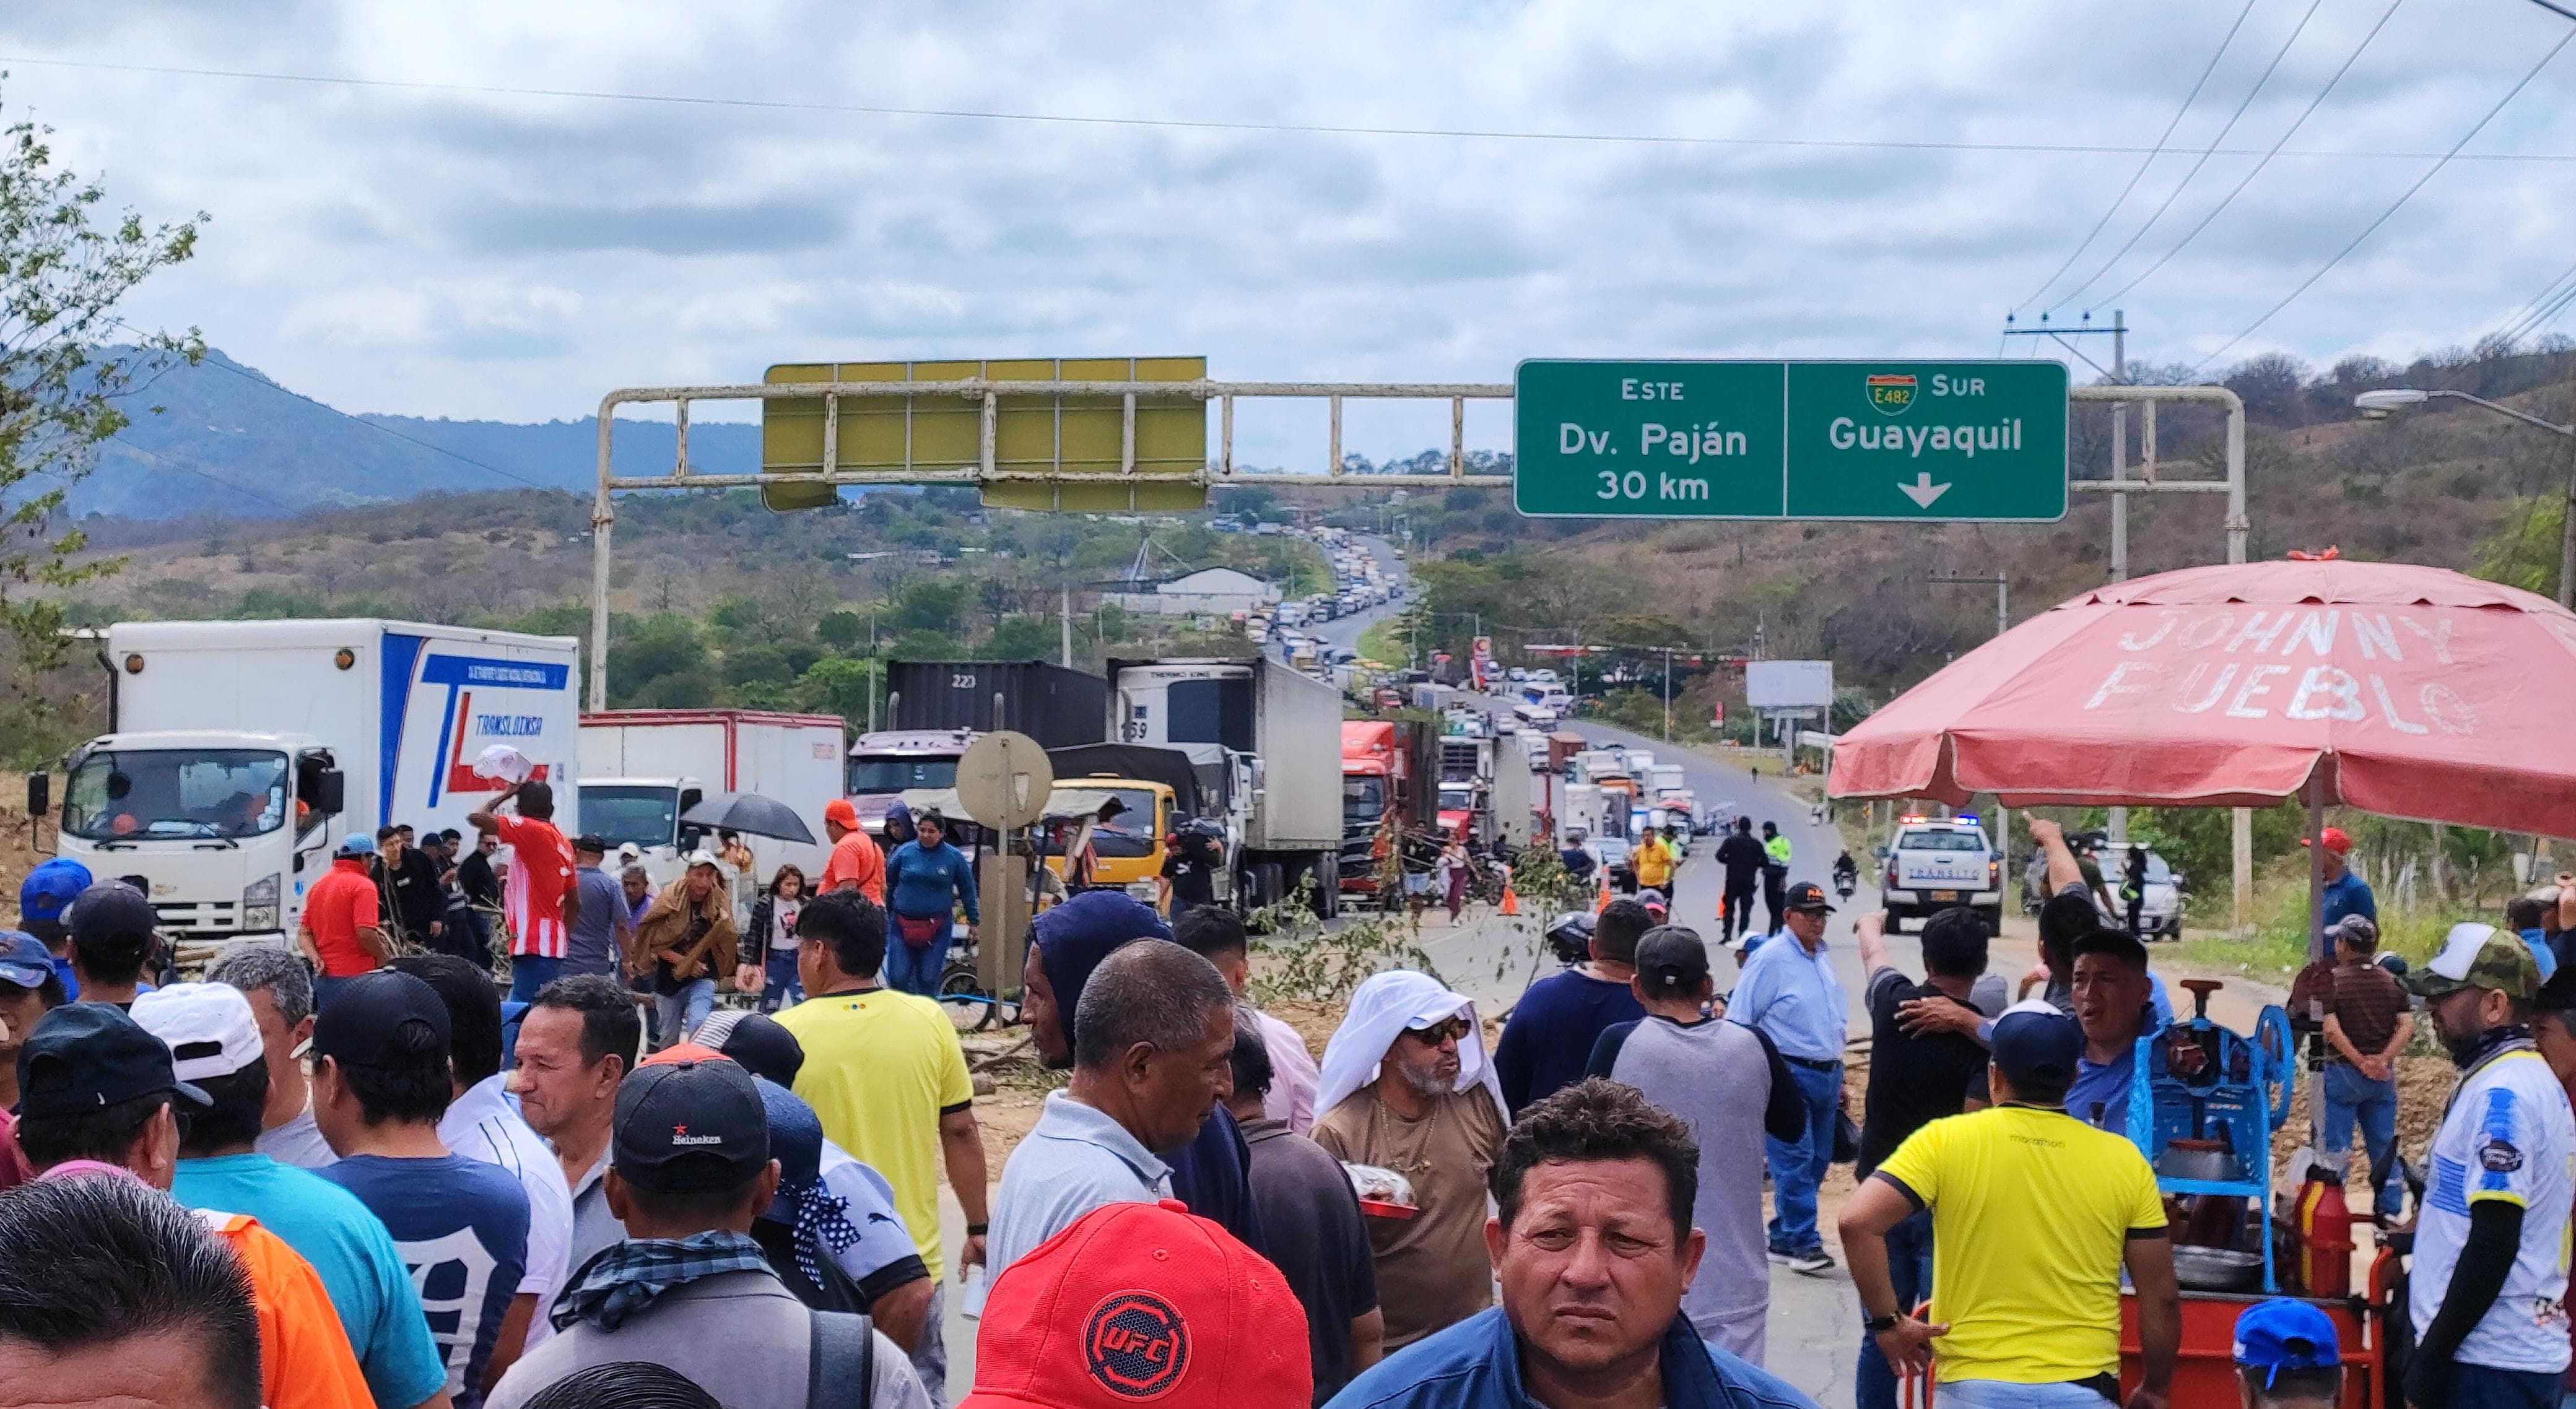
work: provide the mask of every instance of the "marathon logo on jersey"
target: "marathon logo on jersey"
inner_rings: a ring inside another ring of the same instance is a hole
[[[1170,1303],[1151,1293],[1136,1291],[1113,1294],[1099,1303],[1086,1322],[1083,1344],[1087,1371],[1097,1383],[1122,1398],[1140,1400],[1158,1398],[1176,1386],[1187,1364],[1188,1344],[1185,1323]]]
[[[1917,378],[1911,374],[1872,374],[1865,377],[1868,398],[1872,406],[1882,414],[1891,418],[1903,415],[1913,404],[1917,389]]]
[[[2507,1174],[2519,1171],[2523,1167],[2524,1157],[2516,1147],[2502,1137],[2492,1137],[2479,1147],[2479,1160],[2482,1168],[2492,1173]]]

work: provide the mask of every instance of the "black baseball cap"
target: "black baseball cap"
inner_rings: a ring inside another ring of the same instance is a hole
[[[434,1033],[442,1061],[452,1045],[452,1027],[448,1010],[435,987],[417,976],[393,970],[379,970],[350,979],[316,1015],[310,1050],[316,1058],[327,1056],[345,1066],[380,1068],[408,1066],[418,1059],[410,1051],[395,1045],[394,1038],[408,1023],[425,1023]]]
[[[1702,937],[1690,927],[1667,925],[1650,929],[1639,939],[1634,962],[1636,971],[1650,992],[1680,994],[1692,993],[1711,976],[1711,967]]]
[[[71,942],[85,953],[103,959],[122,958],[136,962],[148,956],[157,930],[157,915],[143,893],[122,881],[108,880],[92,885],[71,905],[68,921]]]
[[[624,1181],[649,1191],[668,1193],[718,1193],[740,1188],[770,1162],[766,1106],[751,1074],[738,1063],[694,1044],[682,1044],[648,1059],[618,1087],[611,1165]]]
[[[170,1048],[114,1005],[82,1003],[53,1008],[32,1028],[18,1054],[17,1071],[21,1094],[19,1114],[34,1118],[69,1117],[157,1093],[173,1093],[183,1105],[205,1108],[212,1102],[200,1088],[178,1079]]]
[[[719,1010],[702,1023],[689,1040],[737,1062],[757,1077],[791,1088],[804,1063],[805,1054],[799,1039],[775,1019],[749,1010],[727,1008]]]
[[[1784,896],[1784,906],[1787,911],[1794,911],[1832,913],[1836,908],[1828,900],[1824,888],[1813,882],[1799,882],[1788,887]]]
[[[604,856],[613,849],[603,837],[593,833],[585,833],[573,839],[571,846],[575,852],[588,852]]]

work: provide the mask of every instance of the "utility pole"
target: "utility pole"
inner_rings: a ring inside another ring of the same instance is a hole
[[[1073,636],[1070,611],[1070,586],[1060,584],[1060,609],[1061,665],[1068,669],[1073,668]]]
[[[1996,590],[1996,636],[2001,637],[2008,629],[2008,577],[2000,572],[1990,577],[1936,574],[1929,575],[1928,580],[1937,583],[1964,584],[1992,584]],[[1997,855],[2006,858],[2007,876],[2011,870],[2011,819],[2010,810],[1998,795],[1996,800],[1994,836]],[[1828,713],[1828,729],[1831,721]]]
[[[1673,650],[1668,647],[1663,650],[1664,663],[1663,696],[1663,720],[1662,741],[1669,742],[1671,737],[1672,715],[1672,681],[1671,677]]]
[[[2107,375],[2113,385],[2129,384],[2125,355],[2125,313],[2115,308],[2109,327],[2090,326],[2088,312],[2079,326],[2049,327],[2043,314],[2041,327],[2026,329],[2011,326],[2014,320],[2008,315],[2005,336],[2048,336],[2081,358],[2082,352],[2065,339],[2071,336],[2106,335],[2112,339],[2112,363]],[[2116,488],[2111,491],[2111,536],[2109,582],[2124,582],[2129,578],[2128,543],[2129,494]],[[2127,480],[2128,457],[2127,440],[2129,406],[2124,401],[2112,405],[2112,460],[2109,479],[2115,486]],[[2127,808],[2114,806],[2107,809],[2107,830],[2113,844],[2126,842]],[[2154,440],[2149,420],[2149,441]]]

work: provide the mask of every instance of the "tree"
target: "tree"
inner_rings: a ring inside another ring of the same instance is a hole
[[[800,693],[807,706],[837,714],[854,727],[862,727],[869,716],[870,694],[876,668],[872,662],[837,656],[819,660],[806,670],[800,681]]]
[[[50,710],[34,679],[65,661],[73,642],[62,635],[63,607],[55,590],[114,574],[125,564],[121,557],[75,561],[87,546],[85,534],[56,520],[69,487],[95,468],[97,447],[131,423],[121,403],[137,389],[136,375],[205,356],[204,340],[194,328],[183,334],[139,333],[113,312],[125,295],[156,270],[191,257],[203,213],[186,223],[148,226],[130,209],[108,224],[103,187],[53,165],[48,128],[22,122],[0,131],[0,617],[14,654],[7,733],[23,740]],[[101,359],[99,344],[134,336],[141,346],[137,356]]]
[[[987,658],[1010,661],[1051,659],[1060,652],[1060,623],[1041,617],[1017,615],[1002,620],[986,641],[983,652]]]
[[[926,632],[944,635],[954,634],[968,590],[964,582],[952,579],[926,579],[905,589],[890,624],[900,632]]]
[[[867,639],[869,627],[868,619],[855,611],[841,609],[824,613],[817,621],[816,630],[819,637],[829,645],[845,650]]]

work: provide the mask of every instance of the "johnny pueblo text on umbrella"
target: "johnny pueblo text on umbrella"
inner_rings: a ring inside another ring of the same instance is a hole
[[[2407,981],[2425,1002],[2437,1034],[2463,1072],[2429,1150],[2429,1176],[2417,1223],[2409,1307],[2417,1344],[2406,1373],[2406,1398],[2420,1406],[2555,1404],[2570,1357],[2565,1251],[2576,1128],[2562,1081],[2536,1047],[2530,1022],[2541,986],[2538,965],[2520,937],[2479,923],[2454,926],[2441,950]],[[2563,1010],[2572,996],[2553,986],[2551,1006]]]

